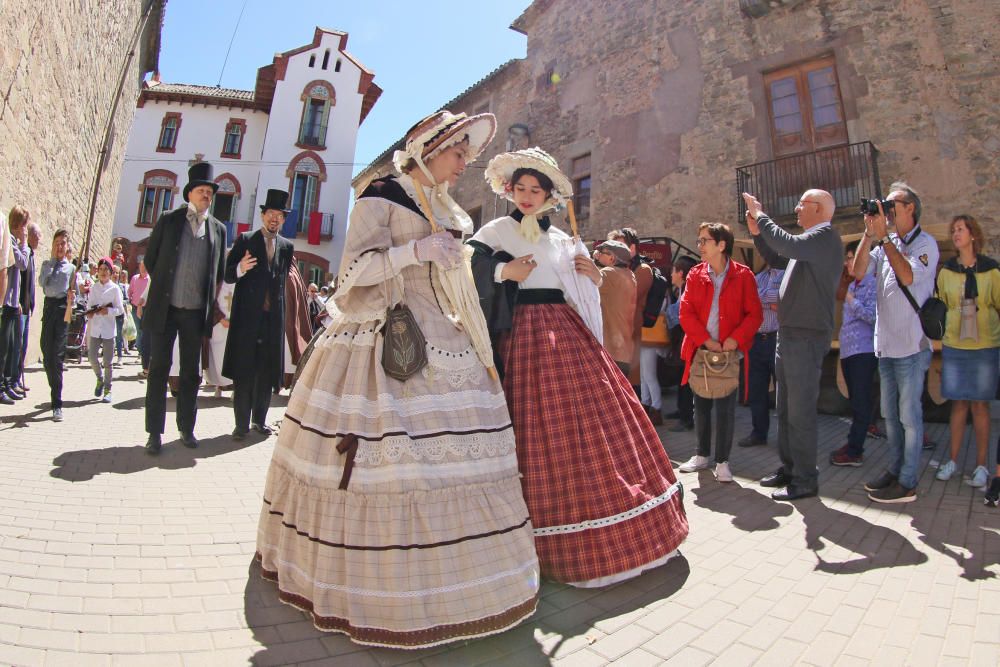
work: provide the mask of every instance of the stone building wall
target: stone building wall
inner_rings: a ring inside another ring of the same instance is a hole
[[[90,241],[92,258],[109,252],[112,224],[127,136],[144,72],[156,66],[164,0],[87,0],[41,4],[28,0],[3,0],[0,21],[0,156],[0,211],[4,216],[14,204],[26,207],[43,230],[37,261],[49,256],[52,232],[60,226],[69,229],[76,248],[81,248],[87,236],[87,223],[95,177],[100,172],[101,177]],[[110,147],[102,161],[101,153],[109,118],[112,114]],[[134,39],[145,9],[150,10],[144,31]],[[31,342],[36,350],[39,325],[35,323]]]
[[[492,213],[495,201],[480,180],[486,160],[505,148],[507,128],[518,122],[531,128],[531,143],[550,151],[567,170],[573,158],[591,152],[593,182],[591,215],[583,224],[584,236],[596,237],[615,226],[633,225],[644,235],[670,235],[692,246],[699,221],[737,222],[736,166],[774,159],[763,76],[770,71],[826,55],[835,57],[849,142],[872,141],[877,149],[882,195],[893,180],[905,179],[922,194],[926,222],[947,222],[955,212],[972,212],[996,240],[1000,185],[1000,4],[983,0],[827,0],[792,3],[750,3],[764,8],[755,19],[741,12],[738,0],[679,2],[671,0],[536,0],[511,26],[527,34],[527,56],[451,102],[452,110],[471,112],[487,103],[498,118],[498,138],[455,188],[456,199],[466,207]],[[848,231],[860,231],[860,216],[850,215],[838,224]],[[990,251],[1000,252],[995,239]]]

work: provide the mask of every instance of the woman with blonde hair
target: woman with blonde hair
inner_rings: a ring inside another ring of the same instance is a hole
[[[985,487],[989,478],[986,462],[989,443],[990,419],[989,402],[996,396],[1000,355],[1000,318],[997,311],[1000,306],[1000,264],[981,253],[985,238],[978,222],[972,215],[957,215],[950,222],[949,232],[958,254],[943,264],[937,278],[937,292],[948,307],[945,332],[942,342],[942,396],[952,401],[950,423],[950,458],[941,465],[936,475],[937,480],[950,480],[957,468],[957,461],[970,411],[976,443],[976,467],[968,483],[975,487]]]

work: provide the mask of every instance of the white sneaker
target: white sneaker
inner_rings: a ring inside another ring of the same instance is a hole
[[[112,401],[112,396],[110,391],[108,391],[104,393],[102,401],[106,403],[111,403]]]
[[[701,470],[708,469],[710,465],[708,457],[695,455],[677,469],[682,472],[695,472]]]
[[[715,476],[718,482],[725,483],[733,482],[733,477],[728,462],[721,462],[716,464],[715,471]]]
[[[937,480],[946,481],[950,479],[956,470],[956,463],[952,460],[950,460],[940,466],[935,476]]]
[[[63,421],[63,413],[62,408],[54,408],[53,411],[52,420],[55,422],[59,422]]]
[[[989,479],[989,473],[985,466],[977,466],[974,471],[970,479],[966,480],[965,483],[970,486],[977,488],[982,488],[986,486]]]

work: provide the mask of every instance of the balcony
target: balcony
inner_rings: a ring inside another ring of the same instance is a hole
[[[327,132],[327,128],[325,125],[308,123],[303,125],[299,135],[298,146],[305,148],[325,148],[325,140]]]
[[[856,209],[861,198],[876,198],[880,192],[876,149],[871,142],[865,141],[738,167],[736,171],[738,211],[738,222],[744,219],[746,210],[741,193],[748,192],[755,195],[761,202],[764,210],[774,219],[792,215],[802,193],[811,187],[826,190],[833,194],[838,212],[844,209]]]
[[[320,225],[320,238],[323,240],[328,240],[333,238],[334,226],[334,213],[311,212],[305,216],[300,216],[298,211],[293,209],[289,217],[294,218],[294,226],[295,232],[294,237],[301,238],[308,238],[311,221],[315,216],[321,216]],[[289,224],[288,217],[285,224]]]

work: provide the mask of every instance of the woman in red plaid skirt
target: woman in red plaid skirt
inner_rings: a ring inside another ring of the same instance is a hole
[[[680,488],[660,439],[625,376],[599,342],[600,319],[595,323],[573,284],[575,274],[599,284],[601,275],[589,256],[564,254],[571,237],[551,224],[544,212],[564,204],[572,195],[572,187],[551,156],[537,148],[498,155],[490,163],[485,174],[494,191],[516,203],[513,214],[489,222],[468,242],[474,247],[473,270],[504,378],[503,385],[513,422],[523,489],[532,521],[542,575],[580,587],[602,586],[628,579],[665,562],[674,555],[689,531]]]

